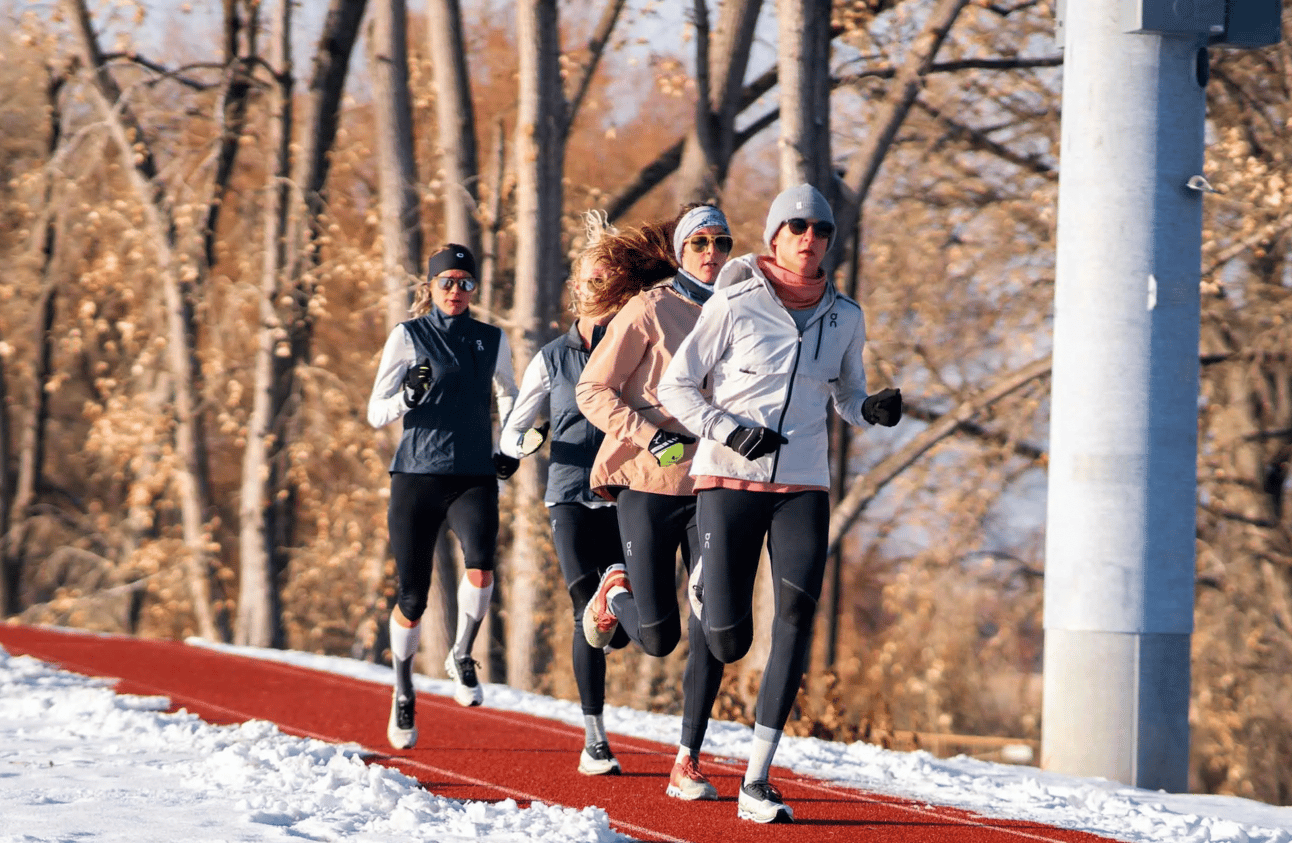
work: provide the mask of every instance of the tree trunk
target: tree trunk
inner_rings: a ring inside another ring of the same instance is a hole
[[[297,435],[292,403],[296,393],[296,372],[309,358],[312,332],[310,272],[318,262],[317,241],[325,208],[323,196],[351,52],[367,0],[332,0],[315,57],[300,135],[292,148],[293,113],[290,38],[290,0],[282,0],[271,28],[271,67],[282,102],[275,104],[272,158],[279,178],[266,210],[265,260],[262,272],[262,324],[254,376],[253,407],[243,468],[240,537],[242,570],[237,641],[256,646],[283,646],[280,590],[295,532],[295,493],[286,482],[288,450]],[[284,191],[282,173],[291,173]],[[297,153],[287,164],[291,150]]]
[[[488,194],[488,212],[482,226],[479,268],[481,284],[479,300],[485,312],[494,312],[497,308],[495,300],[499,258],[499,238],[503,215],[506,168],[506,146],[503,120],[499,117],[495,122],[490,158],[492,165]]]
[[[380,215],[387,310],[386,323],[388,331],[409,317],[409,283],[419,278],[423,257],[413,133],[411,96],[409,88],[406,32],[407,12],[405,0],[380,0],[375,4],[369,35],[370,62],[373,69]]]
[[[522,0],[518,6],[518,37],[520,96],[515,147],[517,178],[516,225],[517,237],[514,297],[512,312],[514,360],[529,361],[553,332],[551,322],[560,293],[562,185],[566,116],[561,82],[557,0]],[[539,527],[528,511],[542,502],[537,460],[525,460],[510,482],[515,492],[508,591],[507,646],[508,678],[511,685],[528,690],[535,684],[534,639],[537,627],[537,595],[540,591],[542,562],[536,550],[540,545]]]
[[[64,0],[67,16],[72,23],[82,62],[93,74],[96,103],[117,148],[123,169],[139,199],[156,258],[163,289],[167,327],[167,359],[174,381],[175,448],[179,457],[176,477],[186,555],[187,580],[199,635],[212,639],[218,638],[211,602],[211,561],[207,546],[210,541],[205,522],[209,506],[209,478],[199,406],[201,372],[196,353],[196,333],[192,297],[193,280],[202,278],[202,266],[193,260],[177,256],[176,224],[146,136],[107,68],[83,0]]]
[[[735,119],[742,106],[742,88],[762,0],[728,0],[722,4],[717,32],[709,39],[707,0],[696,0],[694,10],[697,29],[696,63],[697,95],[695,124],[687,135],[680,157],[677,194],[681,203],[707,201],[721,196],[735,149]]]
[[[855,232],[862,207],[884,160],[921,89],[935,57],[957,18],[970,0],[941,0],[926,19],[923,31],[914,41],[903,65],[897,72],[875,127],[868,133],[853,156],[844,178],[840,196],[834,207],[837,231]]]
[[[481,245],[478,200],[478,180],[479,174],[474,111],[467,68],[467,56],[463,37],[459,0],[430,0],[427,7],[430,57],[432,61],[436,105],[437,147],[440,164],[446,240],[468,246],[478,256]]]
[[[778,71],[780,82],[780,130],[779,151],[780,185],[782,189],[801,183],[813,184],[830,200],[835,192],[831,161],[829,101],[831,83],[829,63],[831,3],[827,0],[778,0],[777,8],[779,32]]]
[[[265,193],[259,330],[253,372],[252,404],[243,459],[241,493],[239,500],[240,582],[235,643],[263,647],[281,645],[280,598],[274,574],[272,535],[272,496],[276,478],[270,439],[274,429],[274,357],[279,344],[286,338],[275,308],[281,284],[291,161],[293,69],[291,58],[291,0],[280,0],[271,22],[267,62],[273,77],[264,94],[268,117],[266,159],[274,162]]]

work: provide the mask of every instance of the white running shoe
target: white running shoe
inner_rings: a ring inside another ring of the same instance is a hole
[[[387,733],[388,740],[393,748],[402,750],[414,748],[418,738],[418,731],[415,724],[415,697],[400,698],[396,692],[392,692],[392,704]]]
[[[785,804],[783,798],[777,788],[768,781],[762,780],[742,785],[738,800],[738,818],[764,823],[778,822],[787,823],[793,821],[793,813],[791,808]]]
[[[483,691],[476,674],[476,662],[469,656],[457,659],[451,649],[446,658],[444,665],[447,674],[456,685],[454,695],[455,700],[464,707],[480,706],[483,700]]]
[[[619,762],[612,752],[607,742],[602,741],[590,746],[585,746],[581,752],[578,772],[585,775],[617,775],[621,773],[621,767]]]
[[[671,772],[669,784],[665,795],[686,801],[713,800],[719,798],[716,789],[705,775],[700,772],[697,762],[689,756],[676,762]]]

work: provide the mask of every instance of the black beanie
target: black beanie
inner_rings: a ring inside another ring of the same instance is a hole
[[[457,269],[469,273],[472,277],[476,277],[476,262],[469,248],[458,244],[450,243],[442,250],[430,256],[427,268],[427,279],[432,278],[448,270]]]

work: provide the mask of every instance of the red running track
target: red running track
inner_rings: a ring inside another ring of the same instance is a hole
[[[0,646],[13,655],[28,655],[80,674],[116,678],[119,693],[169,697],[174,711],[182,708],[218,725],[257,719],[275,722],[283,732],[338,743],[357,743],[373,753],[367,760],[400,769],[434,793],[458,799],[496,801],[510,797],[523,805],[536,801],[579,808],[594,804],[605,809],[615,830],[640,840],[703,843],[761,840],[812,843],[819,841],[901,841],[905,843],[1096,843],[1109,839],[1035,823],[1001,819],[839,787],[774,768],[772,777],[796,813],[795,824],[760,825],[736,818],[735,798],[744,766],[706,756],[701,763],[722,796],[718,801],[683,803],[663,795],[676,748],[650,741],[612,735],[612,745],[626,773],[616,777],[585,777],[575,771],[583,730],[562,723],[486,707],[466,709],[444,696],[418,694],[419,745],[408,751],[390,751],[385,736],[391,690],[386,686],[272,661],[251,658],[173,642],[0,624]]]

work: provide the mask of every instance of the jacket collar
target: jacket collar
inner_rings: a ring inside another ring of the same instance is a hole
[[[771,283],[757,264],[758,255],[751,253],[731,260],[724,266],[715,282],[715,288],[727,288],[744,282],[757,281],[776,304],[784,308],[783,304],[777,296]],[[833,281],[827,281],[825,293],[815,309],[809,324],[831,308],[834,304],[838,294]]]
[[[680,268],[672,280],[672,288],[681,295],[702,306],[712,295],[714,291],[714,286],[705,284]]]
[[[457,316],[450,316],[438,307],[433,305],[431,309],[424,318],[429,319],[433,325],[447,332],[451,333],[462,329],[471,319],[471,314],[469,308]]]
[[[578,330],[578,319],[576,318],[567,331],[564,338],[566,343],[569,347],[581,350],[585,348],[582,336]],[[607,325],[593,325],[591,341],[591,349],[595,349],[606,333]]]

